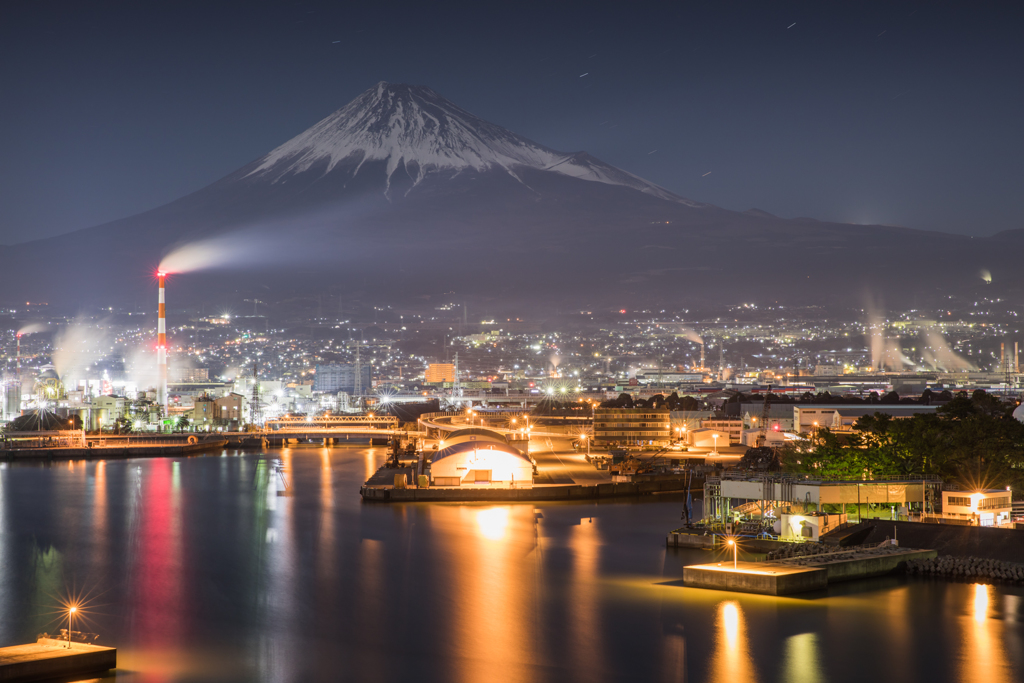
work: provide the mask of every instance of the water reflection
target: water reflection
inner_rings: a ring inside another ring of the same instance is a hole
[[[507,508],[493,508],[478,511],[476,515],[476,519],[481,535],[485,538],[493,541],[497,541],[501,540],[505,537],[508,524],[508,516],[509,512]]]
[[[105,569],[110,560],[109,545],[110,535],[108,529],[108,515],[106,461],[100,460],[95,465],[95,470],[92,488],[92,510],[93,566]]]
[[[296,669],[296,658],[302,649],[299,635],[301,631],[296,608],[296,594],[302,587],[296,576],[296,532],[292,515],[292,495],[294,491],[292,472],[293,450],[283,449],[276,473],[272,468],[268,475],[270,479],[266,494],[268,510],[266,544],[267,561],[262,594],[264,625],[260,632],[260,646],[258,654],[261,668],[271,680],[286,680]]]
[[[961,651],[960,680],[966,683],[1008,683],[1016,679],[1012,676],[1007,660],[1003,642],[1004,632],[1004,622],[990,614],[993,587],[982,584],[974,585],[969,619],[964,620],[964,635]]]
[[[180,488],[175,486],[172,472],[174,463],[168,460],[158,460],[151,463],[143,484],[138,567],[134,573],[136,586],[134,603],[140,642],[148,646],[164,648],[178,646],[182,634],[183,592],[181,583],[182,571],[182,554]]]
[[[597,526],[591,518],[581,520],[579,524],[571,527],[569,545],[573,558],[573,572],[570,588],[570,623],[574,625],[570,632],[572,657],[574,670],[587,672],[587,679],[591,681],[604,680],[606,671],[604,654],[605,646],[602,634],[599,598],[599,584],[600,534]]]
[[[783,663],[781,680],[787,683],[818,683],[826,680],[822,673],[817,633],[804,633],[789,637],[785,642]]]
[[[335,541],[334,522],[334,500],[333,471],[331,465],[330,450],[325,448],[321,453],[319,502],[320,506],[319,525],[320,525],[316,550],[318,557],[317,566],[322,590],[334,593],[331,589],[334,583],[330,580],[334,570],[333,551]]]
[[[710,665],[710,681],[717,683],[735,683],[739,681],[752,683],[758,679],[751,657],[744,616],[740,606],[734,601],[727,601],[719,604],[716,621],[716,637],[715,646]]]
[[[467,683],[482,681],[515,681],[531,679],[535,653],[536,605],[536,556],[531,554],[534,547],[534,519],[532,507],[519,505],[479,509],[468,507],[444,509],[445,514],[454,513],[463,529],[476,529],[476,534],[459,534],[452,540],[452,616],[456,622],[452,644],[457,662],[456,678]]]
[[[231,457],[90,462],[44,467],[38,464],[0,464],[0,599],[0,633],[9,645],[41,631],[51,616],[35,616],[74,580],[99,594],[101,642],[118,645],[128,680],[191,681],[497,681],[763,681],[873,680],[1006,682],[1020,679],[1024,658],[1019,641],[1020,599],[1009,589],[894,578],[812,601],[741,596],[678,587],[680,566],[707,560],[702,551],[665,551],[660,530],[678,518],[679,502],[587,504],[407,504],[391,506],[359,502],[367,450],[307,448]],[[270,467],[281,461],[285,478]]]

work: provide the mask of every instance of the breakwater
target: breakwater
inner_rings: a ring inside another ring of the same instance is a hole
[[[940,556],[934,558],[909,560],[905,568],[908,575],[928,576],[947,579],[986,583],[990,582],[1024,584],[1024,564],[984,558]]]

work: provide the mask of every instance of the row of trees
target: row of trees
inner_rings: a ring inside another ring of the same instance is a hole
[[[818,430],[809,440],[790,447],[783,454],[784,467],[790,471],[812,472],[828,476],[859,478],[863,476],[933,474],[968,486],[989,488],[1024,484],[1024,424],[1012,417],[1014,407],[979,389],[971,397],[962,392],[932,413],[897,419],[878,413],[860,418],[855,425],[853,433],[838,434],[826,429]]]

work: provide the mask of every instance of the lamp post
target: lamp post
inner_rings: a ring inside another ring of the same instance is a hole
[[[70,606],[68,610],[68,621],[67,642],[67,646],[69,650],[71,647],[71,635],[73,618],[77,610],[77,606]]]
[[[714,443],[713,454],[713,455],[717,456],[718,455],[717,446],[717,439],[720,437],[716,434],[713,434]]]
[[[738,547],[734,539],[728,539],[728,545],[732,546],[734,553],[734,570],[737,569],[737,565],[738,563],[737,559],[738,551]]]
[[[589,458],[590,454],[590,448],[588,435],[584,433],[585,434],[581,434],[581,438],[585,443],[587,450],[586,454]]]

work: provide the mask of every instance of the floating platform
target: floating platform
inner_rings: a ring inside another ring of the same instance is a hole
[[[683,584],[693,587],[772,595],[786,595],[823,590],[831,583],[881,576],[895,572],[909,560],[936,558],[936,551],[891,547],[867,548],[763,562],[738,562],[735,568],[732,561],[683,567]]]
[[[37,643],[0,648],[0,680],[4,683],[26,683],[59,678],[63,679],[94,676],[116,668],[116,649],[107,647],[75,642],[70,643],[42,637]]]

